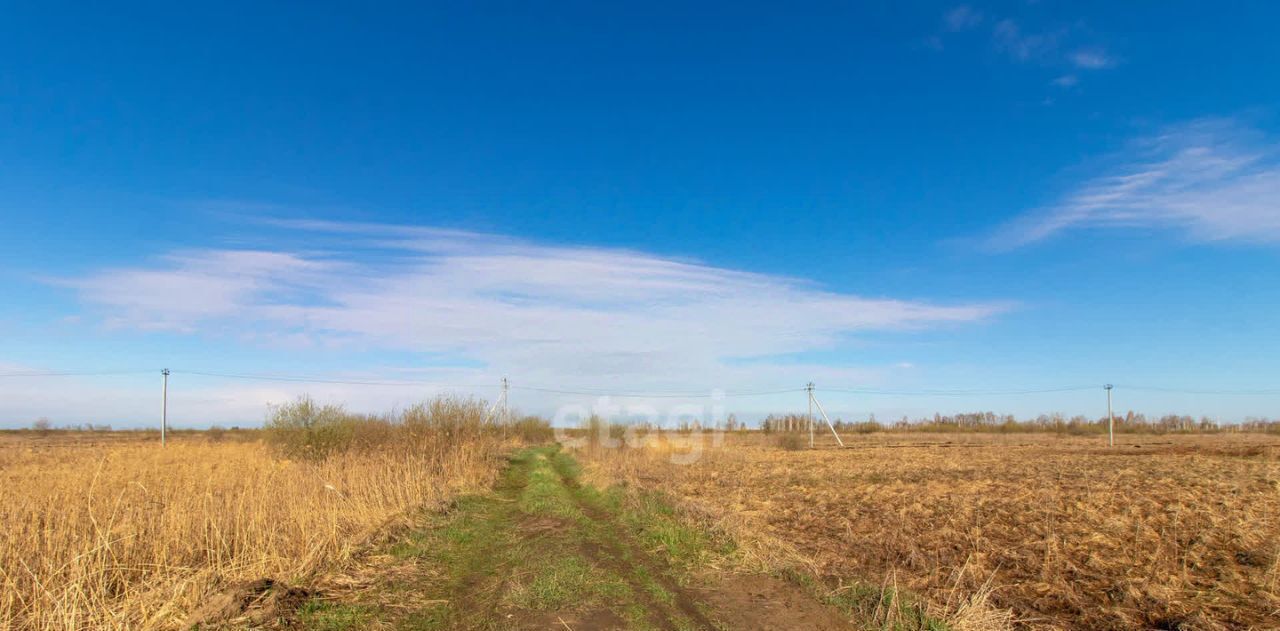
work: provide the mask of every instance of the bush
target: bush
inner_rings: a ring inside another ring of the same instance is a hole
[[[271,416],[264,426],[268,441],[289,457],[321,459],[339,451],[344,451],[352,447],[355,441],[357,424],[361,421],[360,417],[350,414],[340,405],[320,405],[304,394],[294,402],[274,407]]]
[[[484,429],[488,405],[483,401],[469,397],[441,396],[427,402],[414,405],[404,411],[400,416],[401,424],[413,434],[440,434],[452,439],[465,439],[479,435]]]
[[[512,423],[510,428],[513,436],[524,442],[534,444],[548,442],[553,439],[553,431],[550,424],[547,420],[534,416],[524,416]]]
[[[807,445],[807,440],[801,435],[797,433],[786,433],[778,436],[776,443],[778,447],[788,451],[794,451],[804,449]]]
[[[274,407],[264,427],[265,439],[290,458],[323,459],[337,453],[354,450],[414,451],[431,450],[438,453],[487,437],[517,439],[527,443],[541,443],[551,439],[551,425],[544,419],[528,416],[509,424],[498,424],[485,416],[489,408],[485,402],[477,399],[445,396],[411,406],[400,413],[375,416],[348,412],[342,405],[319,405],[309,397],[304,396],[291,403]]]
[[[628,444],[629,424],[610,422],[596,415],[592,415],[584,424],[583,430],[587,441],[587,450],[591,453],[598,453],[605,448],[614,448],[625,449],[636,446]]]

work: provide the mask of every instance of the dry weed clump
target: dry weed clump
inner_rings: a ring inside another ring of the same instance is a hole
[[[215,441],[184,435],[165,447],[139,440],[34,445],[30,442],[10,441],[0,468],[0,616],[0,628],[44,630],[177,628],[209,594],[229,584],[268,577],[287,582],[301,581],[320,568],[343,559],[396,514],[490,484],[499,469],[504,432],[479,428],[472,405],[436,402],[405,419],[389,419],[381,430],[399,437],[381,448],[341,449],[326,441],[324,456],[279,448],[260,441]],[[358,435],[368,438],[373,426],[365,426]]]
[[[764,437],[731,438],[723,448],[704,447],[702,456],[690,465],[672,465],[670,445],[619,453],[601,452],[592,459],[594,475],[658,488],[766,538],[789,543],[828,579],[877,584],[890,578],[925,601],[930,612],[961,628],[1129,629],[1134,628],[1229,629],[1280,627],[1280,440],[1255,434],[1129,438],[1112,450],[1090,439],[1043,436],[952,437],[881,434],[866,438],[845,437],[851,448],[781,451]]]

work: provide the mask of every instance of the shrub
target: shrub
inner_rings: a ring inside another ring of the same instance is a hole
[[[593,453],[598,453],[605,448],[614,448],[625,449],[633,445],[627,445],[629,425],[621,423],[612,423],[596,415],[592,415],[585,423],[584,431],[587,441],[587,449]]]
[[[348,449],[353,445],[359,417],[348,413],[342,405],[320,405],[308,396],[304,395],[293,402],[274,407],[264,427],[268,441],[288,456],[298,458],[321,459],[334,453]]]
[[[779,435],[776,441],[777,446],[788,451],[794,451],[802,449],[807,446],[807,442],[802,435],[795,433],[785,433]]]
[[[534,416],[523,416],[511,424],[510,430],[513,436],[526,443],[541,443],[550,441],[553,437],[553,431],[550,424],[547,420]]]
[[[368,415],[353,413],[338,405],[321,405],[304,395],[293,402],[273,408],[264,428],[266,440],[290,458],[323,459],[334,454],[353,450],[362,451],[429,452],[438,454],[484,438],[514,438],[527,443],[541,443],[551,439],[552,432],[548,421],[529,415],[509,424],[499,424],[487,417],[488,405],[479,399],[445,396],[411,406],[398,414]]]
[[[427,402],[414,405],[404,411],[399,418],[403,426],[413,434],[440,434],[450,439],[463,439],[476,436],[482,433],[488,405],[483,401],[469,397],[441,396]]]

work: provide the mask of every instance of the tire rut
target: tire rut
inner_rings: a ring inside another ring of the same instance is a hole
[[[642,597],[649,596],[633,575],[634,566],[642,567],[648,576],[672,596],[675,608],[700,629],[714,631],[719,628],[698,607],[695,600],[686,589],[680,586],[669,576],[661,565],[640,547],[614,516],[581,500],[577,493],[581,484],[575,479],[557,470],[562,482],[575,493],[571,494],[576,505],[589,519],[607,528],[612,537],[601,543],[600,547],[608,551],[622,571],[619,572]],[[676,622],[668,616],[666,621],[672,629],[677,628]]]
[[[677,631],[678,627],[664,611],[664,607],[652,597],[644,587],[634,577],[620,561],[607,554],[603,553],[598,545],[585,541],[580,547],[582,554],[593,563],[614,569],[616,574],[625,581],[640,605],[644,607],[650,622],[664,631]]]

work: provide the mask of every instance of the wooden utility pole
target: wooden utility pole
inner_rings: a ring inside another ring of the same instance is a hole
[[[1104,387],[1107,393],[1107,399],[1108,417],[1109,421],[1108,425],[1109,441],[1109,447],[1114,447],[1114,417],[1112,407],[1112,394],[1113,384],[1106,384]]]
[[[162,448],[166,444],[167,424],[167,383],[170,371],[167,367],[162,370],[162,414],[161,437]]]

